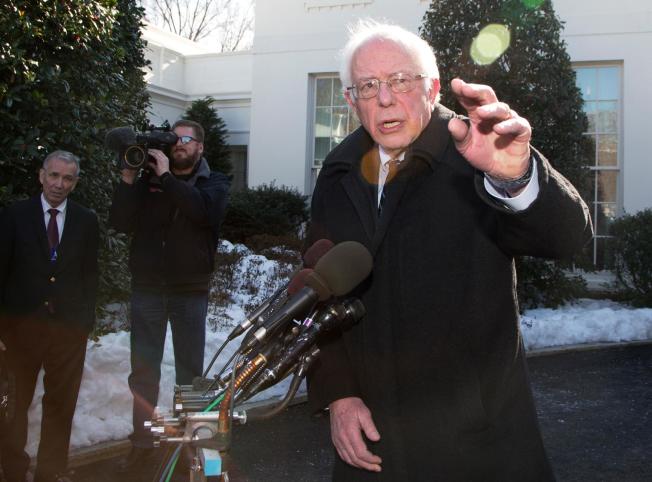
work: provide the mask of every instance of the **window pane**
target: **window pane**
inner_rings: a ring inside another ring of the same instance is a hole
[[[597,195],[597,201],[604,202],[616,202],[617,177],[618,173],[617,171],[596,171],[598,180],[597,185],[598,192]]]
[[[332,97],[332,79],[328,78],[317,79],[316,86],[316,106],[330,106]]]
[[[611,224],[616,216],[616,205],[613,203],[603,203],[597,205],[597,219],[595,219],[595,234],[604,236],[610,234],[609,232]]]
[[[310,186],[311,192],[313,192],[315,187],[316,183],[320,170],[320,168],[314,168],[312,169],[311,184],[311,188]]]
[[[618,162],[617,150],[618,148],[618,139],[617,135],[609,134],[598,136],[598,158],[597,162],[599,166],[617,166]]]
[[[349,133],[350,133],[357,129],[360,125],[359,119],[358,119],[356,113],[351,110],[349,110]]]
[[[588,140],[592,147],[587,155],[587,166],[595,166],[597,163],[596,156],[595,151],[596,153],[597,135],[595,134],[589,134],[585,136],[589,139]]]
[[[598,96],[601,99],[620,99],[619,85],[620,81],[619,76],[619,67],[604,67],[599,69],[598,70],[598,87],[599,85]]]
[[[334,105],[341,106],[346,106],[347,104],[346,100],[343,94],[341,82],[339,78],[334,80],[333,84],[334,96]]]
[[[319,160],[323,160],[330,151],[330,137],[316,137],[315,140],[315,161]]]
[[[578,86],[582,92],[582,97],[586,100],[592,100],[596,98],[597,90],[597,80],[596,69],[592,68],[579,68],[576,70],[577,78],[576,76]]]
[[[597,102],[585,102],[583,110],[584,110],[587,116],[588,122],[588,128],[587,132],[592,133],[596,131],[597,121]]]
[[[336,142],[339,143],[348,133],[347,125],[348,121],[348,109],[345,107],[333,107],[332,124],[332,136],[338,139]]]
[[[317,137],[330,137],[331,133],[331,109],[327,107],[316,108],[316,112],[315,135]]]
[[[600,238],[596,239],[596,268],[600,270],[603,269],[611,269],[614,267],[613,258],[613,238],[608,237],[606,238]]]
[[[598,116],[597,131],[601,133],[612,133],[617,132],[617,102],[598,102]]]

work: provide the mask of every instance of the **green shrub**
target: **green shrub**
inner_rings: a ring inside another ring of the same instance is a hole
[[[234,243],[242,243],[258,250],[275,246],[281,241],[284,245],[290,244],[294,247],[299,245],[294,243],[300,238],[302,226],[308,219],[307,197],[299,193],[296,189],[283,186],[278,188],[273,184],[264,184],[255,188],[232,193],[225,220],[222,227],[222,237]]]
[[[539,307],[555,308],[565,303],[586,295],[587,289],[585,280],[579,275],[569,275],[558,263],[548,260],[529,257],[522,257],[516,259],[517,279],[517,290],[520,310]]]
[[[625,215],[614,221],[611,227],[611,233],[613,237],[613,252],[614,268],[619,286],[631,300],[633,304],[641,306],[652,306],[652,209],[646,209],[634,215]]]

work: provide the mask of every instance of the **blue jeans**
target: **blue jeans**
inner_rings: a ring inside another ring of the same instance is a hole
[[[205,343],[205,322],[209,295],[205,292],[164,293],[133,291],[131,298],[131,373],[129,377],[129,385],[134,398],[133,413],[133,422],[134,430],[130,438],[135,447],[152,447],[152,436],[144,427],[144,422],[150,420],[158,399],[162,360],[168,320],[171,325],[175,361],[176,383],[180,385],[191,384],[194,377],[202,375]]]

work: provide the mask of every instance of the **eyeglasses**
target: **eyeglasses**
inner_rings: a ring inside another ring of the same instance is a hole
[[[185,135],[181,136],[178,136],[178,141],[180,141],[182,145],[188,144],[190,142],[194,140],[196,141],[196,139],[191,136]]]
[[[425,74],[411,74],[399,72],[391,75],[387,80],[380,80],[375,78],[367,79],[360,81],[353,86],[347,87],[347,91],[352,92],[354,98],[368,99],[376,96],[379,92],[381,83],[386,83],[393,93],[405,93],[414,89],[416,85],[416,81],[429,77]]]

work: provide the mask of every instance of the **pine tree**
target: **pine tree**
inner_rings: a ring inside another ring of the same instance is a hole
[[[195,100],[187,110],[182,119],[191,120],[199,123],[205,129],[204,152],[204,156],[207,160],[212,170],[216,170],[226,174],[230,174],[232,170],[229,153],[229,149],[226,141],[227,131],[225,122],[212,107],[212,105],[215,99],[209,96],[202,99]]]
[[[562,23],[555,14],[550,0],[434,0],[425,15],[420,34],[433,48],[437,56],[441,79],[443,104],[460,113],[464,112],[450,92],[450,81],[457,76],[468,82],[486,84],[492,87],[500,100],[508,103],[512,109],[528,119],[533,129],[532,145],[540,149],[556,168],[561,172],[585,195],[589,178],[586,167],[591,156],[591,146],[583,136],[587,126],[586,116],[582,110],[582,98],[564,41],[561,37]],[[508,48],[494,61],[477,54],[477,45],[474,41],[482,29],[492,24],[498,24],[489,40],[495,44],[509,39]]]

